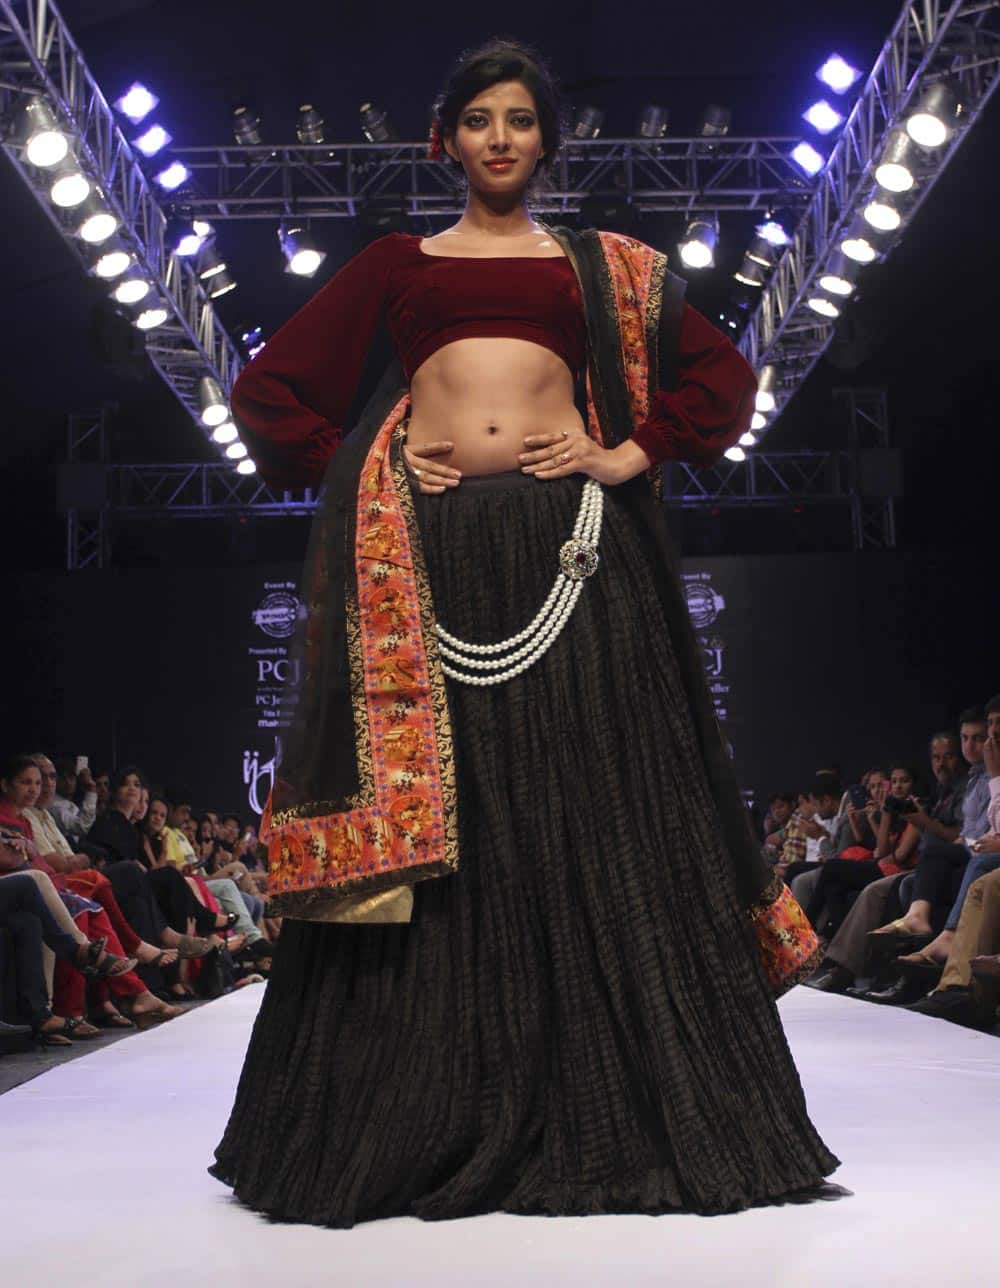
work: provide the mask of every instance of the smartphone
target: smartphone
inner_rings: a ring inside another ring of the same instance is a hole
[[[862,784],[855,784],[848,787],[847,791],[849,800],[851,804],[854,808],[860,810],[865,808],[869,798],[867,790]]]
[[[77,775],[84,769],[89,768],[89,756],[77,756],[75,763],[75,772]]]

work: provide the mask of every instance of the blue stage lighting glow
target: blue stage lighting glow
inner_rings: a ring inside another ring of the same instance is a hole
[[[134,140],[134,144],[146,157],[151,157],[163,149],[171,140],[171,136],[160,125],[154,125]]]
[[[755,232],[772,246],[779,247],[789,244],[791,238],[781,224],[772,219],[756,227]]]
[[[861,72],[849,64],[838,54],[832,54],[816,73],[817,78],[827,85],[838,94],[845,93],[861,77]]]
[[[115,102],[115,106],[134,123],[140,123],[157,105],[160,100],[139,82],[133,84],[127,92]]]
[[[800,167],[804,172],[811,176],[816,174],[824,167],[825,159],[808,142],[802,141],[791,152],[790,156]]]
[[[845,118],[825,100],[819,100],[802,114],[804,119],[823,135],[829,134],[841,124]]]
[[[189,171],[182,163],[175,161],[164,170],[157,174],[154,179],[161,187],[168,191],[173,191],[186,182],[189,176]]]

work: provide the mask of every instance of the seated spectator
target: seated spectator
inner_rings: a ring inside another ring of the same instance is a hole
[[[73,842],[83,840],[96,818],[98,807],[98,792],[89,768],[85,766],[77,773],[75,759],[63,758],[56,763],[55,768],[57,776],[56,787],[46,807],[67,839]],[[79,789],[82,798],[79,806],[75,800]]]
[[[881,924],[889,907],[896,907],[905,874],[891,874],[872,882],[861,891],[827,948],[822,964],[806,984],[821,991],[844,992],[867,972],[870,934]],[[953,733],[935,734],[930,743],[931,770],[935,780],[935,789],[927,810],[937,829],[936,836],[958,836],[965,781],[959,749],[959,740]],[[918,850],[928,843],[929,830],[925,828],[918,843]],[[968,727],[963,723],[963,744],[968,745]]]
[[[785,839],[780,850],[775,870],[790,886],[795,894],[797,880],[801,891],[801,879],[817,871],[832,853],[832,833],[835,826],[835,819],[843,789],[840,780],[821,773],[811,785],[809,791],[800,796],[796,809],[785,829]]]
[[[771,858],[776,860],[786,838],[786,828],[798,804],[798,793],[775,793],[769,798],[768,809],[763,822],[764,844]]]

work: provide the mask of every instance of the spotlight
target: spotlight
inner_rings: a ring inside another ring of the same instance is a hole
[[[325,253],[318,248],[310,232],[301,226],[281,226],[278,231],[279,242],[286,261],[286,271],[301,276],[311,277],[316,273],[325,258]]]
[[[118,222],[115,216],[107,210],[99,193],[95,191],[90,194],[82,205],[78,216],[77,235],[86,242],[96,245],[102,243],[114,234],[118,227]]]
[[[190,171],[179,161],[174,161],[162,171],[154,176],[156,182],[166,191],[173,191],[182,186],[188,180]]]
[[[701,137],[719,137],[727,134],[731,125],[732,113],[729,108],[715,104],[709,104],[704,110],[699,121],[697,132]]]
[[[755,229],[756,234],[774,248],[782,248],[790,243],[791,238],[779,222],[769,219]]]
[[[225,454],[229,459],[236,460],[240,460],[248,455],[248,450],[242,442],[236,439],[227,446],[225,450]]]
[[[685,266],[694,269],[706,268],[714,265],[714,255],[718,240],[718,229],[714,223],[702,220],[696,220],[688,224],[680,248],[681,259]]]
[[[206,285],[206,290],[209,298],[213,300],[218,299],[236,289],[238,284],[224,265],[220,271],[212,275]]]
[[[240,105],[233,111],[233,126],[234,136],[237,143],[244,146],[259,145],[262,141],[260,130],[261,122],[258,114],[249,105]]]
[[[845,118],[825,100],[820,100],[815,103],[802,114],[803,118],[821,134],[826,135],[830,133],[840,125]]]
[[[650,104],[643,107],[638,124],[637,131],[638,137],[649,138],[663,138],[667,133],[669,122],[669,110],[663,106]]]
[[[808,307],[824,318],[833,319],[840,315],[840,310],[833,302],[825,297],[819,296],[814,296],[807,299]]]
[[[822,289],[833,295],[847,297],[854,292],[859,263],[840,250],[832,255],[825,272],[819,279]]]
[[[201,420],[204,425],[210,427],[220,427],[229,420],[230,414],[228,405],[219,382],[213,376],[203,376],[199,381],[198,392]],[[215,441],[223,442],[228,440],[220,438]]]
[[[725,451],[724,456],[729,460],[736,463],[740,463],[746,460],[746,453],[741,446],[735,445]]]
[[[752,448],[757,445],[758,439],[753,433],[748,431],[743,434],[739,440],[739,445],[744,448]]]
[[[150,283],[144,278],[138,275],[131,275],[124,278],[114,290],[113,295],[118,302],[124,304],[134,304],[144,299],[151,289]]]
[[[127,270],[131,263],[131,255],[123,249],[117,248],[106,253],[100,257],[94,266],[95,274],[103,279],[110,280],[119,276]]]
[[[360,106],[361,129],[366,139],[372,143],[392,142],[398,140],[398,134],[387,113],[369,101]]]
[[[593,139],[598,137],[604,120],[604,111],[591,105],[584,105],[577,110],[574,123],[571,132],[573,138],[581,140]]]
[[[833,54],[816,72],[817,78],[830,87],[835,93],[842,94],[852,87],[862,74],[859,70],[851,66],[838,54]]]
[[[299,107],[296,127],[296,131],[299,142],[306,144],[320,144],[324,142],[324,120],[321,114],[313,105],[304,104]]]
[[[216,426],[212,433],[211,437],[213,441],[220,445],[225,445],[235,441],[238,436],[238,429],[232,421],[227,420]]]
[[[67,158],[57,168],[56,175],[49,192],[54,204],[62,208],[72,208],[84,203],[91,192],[90,182],[79,169],[74,160]]]
[[[144,86],[137,82],[132,85],[126,93],[115,102],[115,107],[135,124],[140,122],[159,104],[159,99]]]
[[[214,234],[215,230],[212,224],[207,221],[199,219],[193,219],[193,228],[195,233],[204,240],[210,237]]]
[[[791,159],[795,161],[804,172],[811,177],[815,176],[823,167],[826,159],[806,141],[802,141],[790,152]]]
[[[940,80],[928,86],[921,95],[916,108],[906,121],[906,132],[918,144],[926,148],[935,148],[944,143],[953,131],[960,108],[955,92],[946,81]]]
[[[766,279],[766,269],[759,261],[746,254],[740,267],[734,274],[734,279],[744,285],[754,288],[762,288]]]
[[[761,370],[758,376],[758,386],[755,401],[757,413],[766,413],[774,410],[776,403],[774,391],[776,383],[776,368],[771,364],[767,364]]]
[[[161,126],[155,124],[133,141],[135,147],[147,157],[153,157],[172,141],[172,136]]]
[[[913,142],[905,130],[897,128],[890,131],[882,158],[875,172],[876,183],[890,192],[901,193],[910,190],[915,182],[910,164],[913,152]]]
[[[240,460],[236,468],[238,473],[242,475],[253,475],[256,471],[256,466],[253,460],[248,457]]]
[[[262,334],[262,329],[261,325],[242,327],[239,332],[241,345],[248,360],[252,358],[266,346]]]
[[[767,426],[767,421],[765,416],[759,411],[755,411],[752,416],[751,423],[751,431],[759,432],[764,430]]]
[[[200,280],[206,283],[215,276],[225,271],[228,266],[213,246],[207,248],[201,255],[198,271]]]
[[[204,238],[197,230],[196,226],[189,214],[177,213],[168,218],[165,233],[165,243],[173,252],[182,257],[187,257],[197,254],[202,246]]]
[[[161,301],[154,306],[144,309],[135,320],[135,326],[141,330],[151,330],[163,324],[169,316],[169,311]]]
[[[36,97],[28,103],[25,110],[26,124],[26,157],[31,164],[39,168],[48,168],[61,162],[68,155],[69,143],[67,136],[59,127],[56,117],[44,100]]]
[[[873,228],[882,232],[892,232],[900,226],[902,219],[900,212],[883,197],[875,193],[863,209],[863,216],[866,222]]]

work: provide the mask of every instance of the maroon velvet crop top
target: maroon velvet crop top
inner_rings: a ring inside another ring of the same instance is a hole
[[[575,376],[586,363],[586,324],[576,275],[567,257],[470,257],[434,255],[421,250],[421,236],[394,234],[394,260],[388,275],[386,298],[388,325],[408,379],[436,350],[453,341],[470,336],[515,337],[547,347],[563,359]]]

